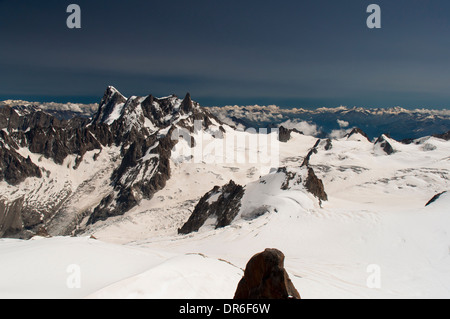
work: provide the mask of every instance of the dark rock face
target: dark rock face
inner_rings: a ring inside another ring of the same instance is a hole
[[[33,163],[29,157],[25,159],[15,151],[10,149],[0,148],[0,181],[4,180],[12,185],[17,185],[24,181],[27,177],[36,177],[40,178],[42,176],[41,171],[38,166]]]
[[[235,294],[234,299],[240,300],[253,299],[301,299],[300,295],[290,279],[284,267],[285,256],[282,252],[276,249],[266,249],[264,252],[257,254],[251,258],[246,267],[243,277],[239,283]]]
[[[388,155],[390,155],[394,153],[395,151],[390,143],[385,139],[384,135],[383,135],[379,137],[375,143],[375,145],[379,145],[380,148]]]
[[[425,205],[426,207],[437,201],[443,194],[448,193],[445,191],[436,195]]]
[[[288,129],[282,126],[280,126],[279,129],[279,141],[282,142],[286,142],[290,140],[291,136],[291,130]]]
[[[112,113],[117,105],[122,103],[126,103],[126,98],[121,94],[117,90],[110,85],[106,90],[102,99],[100,103],[99,109],[93,118],[92,122],[96,124],[105,122]]]
[[[11,203],[6,203],[4,200],[0,201],[0,238],[13,234],[22,230],[23,226],[23,222],[22,220],[21,213],[23,202],[23,198],[20,198]]]
[[[208,218],[213,216],[217,218],[216,229],[225,227],[231,224],[231,223],[237,215],[241,206],[240,202],[245,192],[243,187],[234,183],[232,180],[229,183],[221,188],[217,186],[205,195],[204,195],[195,208],[194,211],[187,222],[178,231],[179,234],[187,234],[198,231]],[[216,197],[218,199],[211,200]]]
[[[190,93],[187,93],[181,105],[181,110],[186,114],[193,111],[194,109],[193,102],[192,102]]]
[[[291,134],[293,133],[297,133],[303,135],[304,133],[300,131],[295,128],[291,129],[286,128],[283,126],[281,126],[277,129],[279,130],[278,134],[279,133],[278,139],[279,141],[284,143],[289,141],[291,138]]]
[[[10,145],[17,149],[18,146],[27,148],[33,153],[40,154],[50,159],[61,165],[68,155],[75,154],[81,157],[88,151],[101,148],[102,143],[96,138],[97,130],[97,126],[87,127],[87,119],[76,118],[66,121],[61,121],[54,117],[38,109],[28,107],[25,113],[23,109],[20,110],[24,115],[19,115],[15,108],[6,107],[0,108],[2,120],[0,123],[0,129],[6,130],[9,139],[19,146]],[[3,140],[5,140],[5,134],[3,134]]]
[[[450,140],[450,131],[447,132],[442,134],[437,134],[432,136],[434,137],[442,139],[448,141]]]
[[[29,177],[36,177],[40,178],[42,176],[39,167],[34,164],[29,157],[26,159],[16,152],[18,148],[17,144],[13,140],[5,131],[1,130],[0,133],[0,181],[4,180],[11,185],[17,185]]]
[[[333,147],[331,139],[328,139],[327,138],[326,143],[324,147],[325,150],[328,151],[332,149]]]
[[[321,201],[327,201],[328,197],[325,191],[324,185],[321,179],[319,179],[316,175],[314,171],[310,166],[308,169],[308,174],[307,178],[305,182],[305,188],[316,197]]]

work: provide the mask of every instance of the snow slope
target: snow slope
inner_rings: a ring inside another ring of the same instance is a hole
[[[232,298],[247,262],[253,255],[267,248],[279,248],[286,256],[285,266],[294,284],[303,298],[450,298],[450,195],[444,194],[434,204],[424,207],[431,197],[450,188],[449,175],[450,143],[434,138],[425,138],[408,145],[389,140],[396,152],[388,156],[366,139],[351,137],[332,140],[332,148],[326,151],[324,141],[317,146],[318,152],[311,157],[310,164],[324,183],[329,200],[320,207],[314,199],[298,189],[278,194],[274,191],[280,184],[275,171],[263,177],[264,185],[254,184],[260,178],[260,170],[251,164],[236,164],[192,163],[175,149],[172,158],[172,176],[165,189],[126,214],[97,223],[86,229],[85,236],[94,235],[98,240],[62,237],[32,241],[0,240],[0,274],[1,278],[0,297],[121,298]],[[230,179],[253,190],[248,193],[243,206],[267,200],[276,209],[258,218],[250,220],[241,215],[228,227],[219,230],[205,224],[198,233],[181,236],[176,231],[186,221],[200,197],[217,185],[227,184]],[[280,165],[296,169],[316,142],[315,138],[294,133],[290,142],[280,144]],[[73,264],[80,265],[81,289],[69,289],[66,284],[68,276],[67,267]],[[375,277],[379,280],[380,287],[370,289],[367,283]]]
[[[143,272],[150,267],[161,262],[162,258],[156,254],[146,250],[109,244],[87,238],[72,238],[57,237],[48,239],[39,238],[35,240],[26,241],[5,239],[0,240],[0,253],[2,257],[0,263],[0,280],[1,284],[0,293],[0,298],[82,298],[112,283]],[[74,270],[71,266],[79,266],[80,282],[79,289],[70,284]]]

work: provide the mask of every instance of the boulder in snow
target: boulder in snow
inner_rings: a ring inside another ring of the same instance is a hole
[[[251,258],[246,267],[243,277],[239,283],[235,294],[234,299],[242,300],[249,299],[301,299],[300,294],[294,286],[289,277],[284,267],[284,261],[285,257],[283,253],[276,249],[266,249],[265,251],[257,254]]]

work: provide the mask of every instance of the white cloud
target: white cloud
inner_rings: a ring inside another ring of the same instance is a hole
[[[311,136],[315,136],[319,134],[320,132],[316,124],[312,124],[305,121],[288,120],[284,122],[279,125],[282,126],[288,129],[296,129],[306,135]]]
[[[332,139],[339,139],[345,137],[345,135],[349,134],[352,130],[352,128],[348,129],[344,129],[334,130],[327,136]]]
[[[345,128],[349,126],[349,122],[343,120],[337,119],[337,123],[339,124],[340,128]]]

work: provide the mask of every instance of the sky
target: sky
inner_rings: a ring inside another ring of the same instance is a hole
[[[446,0],[305,0],[240,0],[183,0],[147,1],[61,0],[0,0],[0,99],[21,99],[45,102],[73,102],[86,103],[99,102],[107,86],[112,84],[125,95],[184,96],[188,91],[203,106],[274,104],[283,107],[335,107],[340,105],[365,107],[450,108],[450,1]],[[368,4],[377,3],[381,9],[381,29],[369,29],[366,25]],[[73,2],[81,7],[81,29],[69,29],[65,23],[70,14],[65,10]]]

